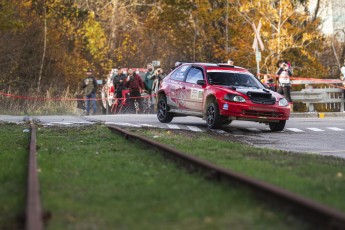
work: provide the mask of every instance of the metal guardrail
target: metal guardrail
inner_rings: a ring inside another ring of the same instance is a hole
[[[297,80],[293,80],[293,85],[299,85],[304,84],[306,88],[299,91],[291,91],[291,97],[294,102],[300,102],[305,103],[308,109],[308,112],[315,112],[315,104],[323,104],[323,106],[326,110],[329,109],[339,112],[344,112],[344,105],[345,101],[344,94],[344,89],[340,88],[337,88],[334,84],[342,84],[342,80],[332,79],[301,79]],[[317,84],[333,84],[326,87],[322,88],[313,88],[313,85]]]

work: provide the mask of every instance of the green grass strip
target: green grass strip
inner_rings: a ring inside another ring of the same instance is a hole
[[[27,129],[29,126],[16,125],[12,124],[0,124],[0,229],[20,229],[23,225],[23,220],[25,209],[27,170],[27,165],[29,153],[28,146],[30,142],[30,134]]]
[[[239,140],[233,136],[228,136],[216,135],[208,133],[196,133],[185,131],[169,131],[157,129],[147,130],[141,129],[131,131],[136,131],[138,135],[143,135],[200,158],[211,162],[215,164],[265,181],[312,199],[336,208],[341,211],[345,212],[345,160],[340,158],[311,154],[307,154],[286,152],[264,148],[257,148],[239,143]]]
[[[47,229],[186,229],[292,229],[306,229],[307,225],[298,221],[289,215],[273,210],[262,203],[257,201],[245,190],[238,188],[233,188],[227,184],[214,183],[206,180],[199,174],[189,174],[174,163],[164,158],[158,153],[139,143],[134,144],[111,132],[105,126],[91,126],[80,128],[39,128],[38,133],[40,176],[44,209],[48,210],[52,213],[52,217],[48,224]]]

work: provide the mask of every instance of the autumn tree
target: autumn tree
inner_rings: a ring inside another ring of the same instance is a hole
[[[307,1],[287,0],[262,0],[258,1],[242,0],[221,1],[217,0],[154,0],[96,0],[92,1],[74,0],[55,0],[51,1],[41,0],[0,0],[0,45],[2,71],[0,78],[4,89],[14,89],[24,94],[33,89],[39,89],[40,93],[52,88],[58,93],[69,87],[75,90],[83,77],[85,69],[91,67],[95,69],[97,77],[102,79],[114,65],[121,65],[125,67],[145,67],[148,62],[160,60],[163,68],[167,71],[178,61],[224,62],[230,57],[234,59],[236,65],[243,66],[255,72],[255,55],[252,47],[254,36],[253,25],[262,22],[261,34],[265,49],[262,53],[261,71],[274,73],[277,59],[287,59],[292,63],[297,75],[310,76],[321,76],[325,72],[319,60],[323,51],[323,37],[319,32],[320,19],[307,9]],[[336,49],[340,58],[344,58],[339,49]]]
[[[262,20],[262,26],[261,33],[262,39],[265,45],[265,50],[263,53],[263,62],[262,69],[271,73],[275,71],[277,60],[284,59],[290,61],[295,69],[295,75],[314,76],[322,76],[324,70],[316,58],[315,53],[320,50],[320,45],[323,39],[318,27],[319,20],[310,21],[310,15],[306,9],[305,2],[300,2],[289,0],[276,0],[278,1],[265,0],[254,2],[237,0],[238,10],[239,15],[249,24],[257,23],[260,20]]]

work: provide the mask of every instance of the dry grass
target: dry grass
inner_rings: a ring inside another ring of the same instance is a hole
[[[52,87],[44,93],[38,93],[33,90],[29,91],[28,95],[21,95],[20,92],[11,92],[11,90],[5,93],[12,96],[0,95],[0,114],[17,115],[79,115],[80,111],[76,110],[77,106],[76,94],[71,92],[69,88],[61,93],[56,92]]]

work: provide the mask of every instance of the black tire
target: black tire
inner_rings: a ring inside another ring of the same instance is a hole
[[[209,129],[213,129],[217,128],[221,125],[223,120],[220,114],[219,113],[219,107],[217,102],[213,102],[209,104],[206,111],[206,122]]]
[[[227,117],[223,117],[222,124],[223,125],[228,125],[232,123],[232,120],[228,119]]]
[[[168,107],[166,97],[161,97],[158,102],[157,111],[157,117],[159,121],[163,123],[167,123],[171,122],[175,114],[168,112]]]
[[[282,120],[278,122],[279,123],[273,122],[269,123],[270,130],[273,132],[281,131],[284,130],[285,124],[286,124],[286,120]]]

